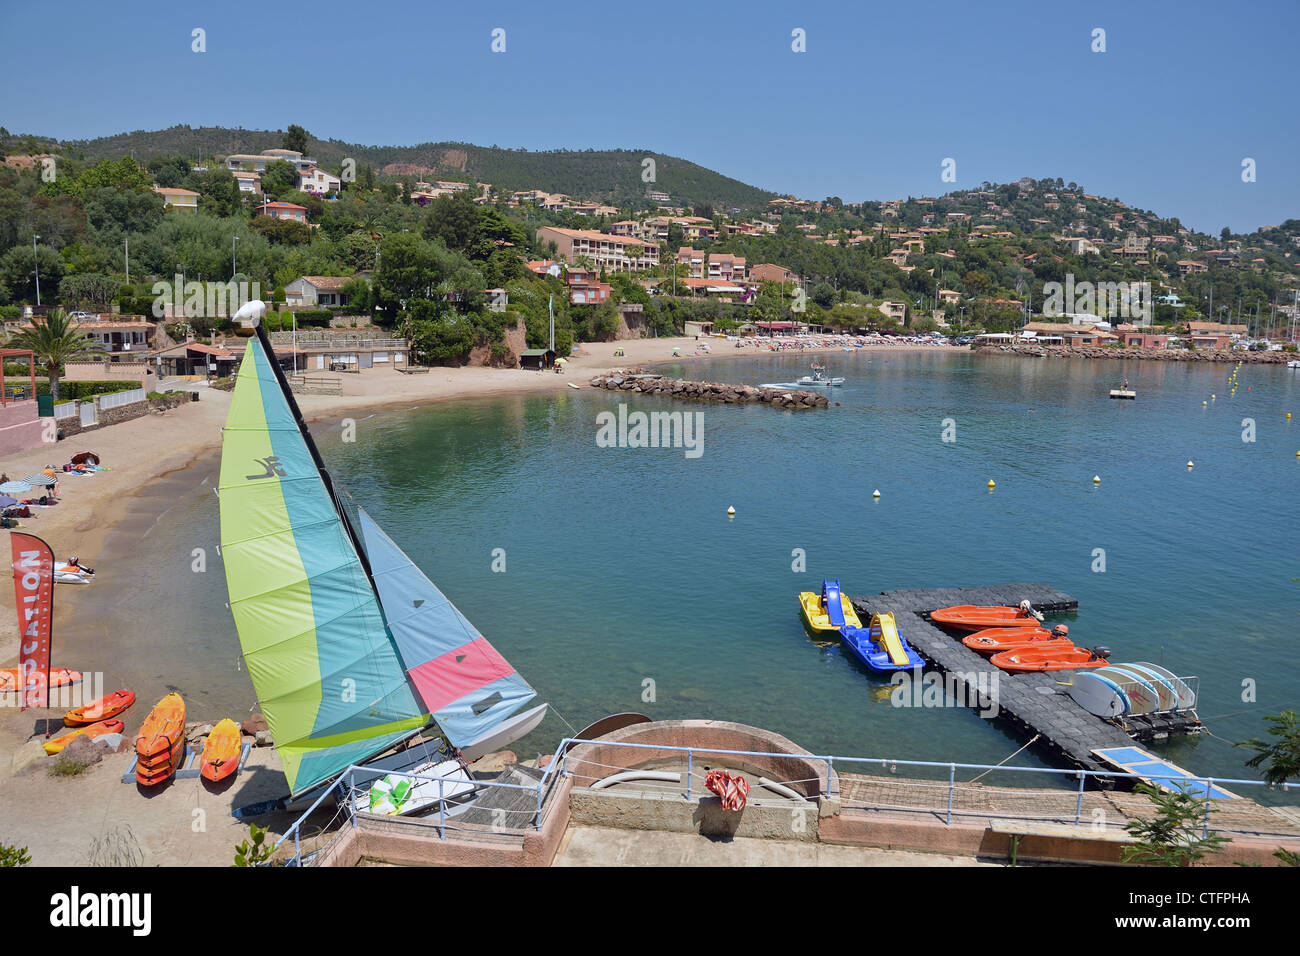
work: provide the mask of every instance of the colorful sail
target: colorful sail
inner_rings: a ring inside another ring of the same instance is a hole
[[[251,678],[294,795],[385,749],[428,723],[428,713],[415,698],[371,581],[292,400],[263,343],[255,338],[247,346],[224,431],[219,487],[222,553],[232,611]]]
[[[433,714],[448,740],[462,750],[485,736],[537,695],[534,690],[474,627],[364,510],[358,508],[361,539],[384,612],[409,674],[426,709]]]

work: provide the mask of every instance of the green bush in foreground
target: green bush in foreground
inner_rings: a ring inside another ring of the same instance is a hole
[[[1125,829],[1136,838],[1135,845],[1122,849],[1122,862],[1177,867],[1189,867],[1208,855],[1219,851],[1229,839],[1217,833],[1201,836],[1204,820],[1208,814],[1214,812],[1213,804],[1207,800],[1199,800],[1186,793],[1165,793],[1157,788],[1139,783],[1133,789],[1148,796],[1157,812],[1151,819],[1137,819],[1125,824]]]
[[[272,852],[272,848],[265,844],[268,828],[250,824],[251,846],[249,840],[245,840],[236,847],[233,867],[252,867],[264,862],[269,858]]]
[[[27,853],[27,847],[18,848],[14,845],[0,844],[0,867],[19,867],[29,864],[33,858]]]

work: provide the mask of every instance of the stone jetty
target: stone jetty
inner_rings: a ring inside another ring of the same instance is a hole
[[[718,383],[684,381],[636,370],[629,370],[592,378],[589,383],[593,388],[632,393],[659,395],[680,399],[738,404],[743,403],[765,403],[779,408],[792,409],[825,408],[830,404],[826,396],[809,390],[793,390]]]

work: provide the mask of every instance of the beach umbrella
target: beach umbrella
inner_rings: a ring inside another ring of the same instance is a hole
[[[100,459],[95,453],[86,451],[77,454],[70,459],[72,464],[83,464],[88,462],[92,464],[99,464]]]
[[[31,486],[45,486],[54,484],[58,478],[43,473],[36,473],[21,480]]]
[[[0,496],[0,508],[6,508],[17,504],[18,500],[9,496]]]
[[[10,481],[0,484],[0,493],[9,494],[19,494],[28,492],[32,490],[32,484],[22,481]]]

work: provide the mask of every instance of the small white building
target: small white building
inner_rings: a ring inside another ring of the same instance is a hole
[[[341,188],[341,179],[315,166],[311,166],[308,170],[299,170],[298,177],[298,187],[299,191],[323,195],[333,192],[338,192]]]
[[[347,277],[304,276],[285,286],[285,301],[287,306],[341,307],[347,304],[346,298],[342,292],[344,285],[352,280]]]

